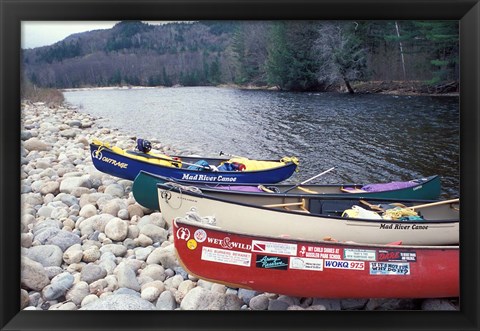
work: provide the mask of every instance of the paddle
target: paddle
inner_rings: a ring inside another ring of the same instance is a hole
[[[243,158],[243,157],[236,155],[225,153],[222,151],[220,151],[219,154],[220,156],[225,155],[230,157],[239,158]]]
[[[459,198],[454,199],[448,200],[434,202],[432,203],[428,203],[426,204],[409,207],[407,207],[413,210],[434,206],[445,204],[449,204],[459,202]]]
[[[280,193],[286,193],[291,190],[299,186],[307,183],[314,179],[319,177],[335,169],[335,167],[333,167],[329,169],[308,179],[291,187],[283,192]]]
[[[142,153],[143,154],[145,154],[145,157],[168,161],[175,164],[180,164],[182,163],[188,165],[194,166],[208,170],[213,171],[213,168],[196,164],[183,161],[160,157],[155,155]]]
[[[363,203],[362,204],[366,205],[372,210],[379,212],[383,212],[386,210],[382,208],[378,205],[375,205],[368,202],[364,200],[360,199],[359,202]]]

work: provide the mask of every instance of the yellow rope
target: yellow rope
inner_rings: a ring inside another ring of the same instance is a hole
[[[294,157],[284,157],[279,161],[285,163],[292,162],[298,166],[299,164],[299,162],[297,158],[293,156]]]
[[[411,209],[407,208],[400,208],[399,207],[395,208],[386,210],[383,216],[384,218],[389,217],[394,220],[398,219],[402,217],[413,216],[418,216],[418,213]]]

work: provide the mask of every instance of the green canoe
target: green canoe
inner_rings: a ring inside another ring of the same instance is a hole
[[[434,200],[439,198],[441,189],[440,178],[438,175],[412,180],[405,182],[397,182],[373,184],[314,184],[297,186],[292,189],[292,184],[253,184],[249,185],[215,184],[202,184],[176,180],[149,173],[141,170],[136,177],[133,184],[132,190],[135,200],[143,206],[152,210],[159,210],[157,187],[157,183],[174,182],[180,185],[189,186],[195,186],[199,188],[204,192],[210,195],[232,200],[239,199],[241,200],[247,197],[252,198],[259,195],[277,195],[286,197],[303,196],[313,197],[317,196],[350,197],[385,199],[393,199],[406,200],[410,199],[429,200]],[[368,191],[364,189],[370,189],[374,191]]]

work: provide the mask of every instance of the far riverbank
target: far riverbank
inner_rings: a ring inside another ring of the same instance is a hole
[[[423,81],[370,81],[366,82],[361,82],[351,83],[355,94],[382,94],[412,96],[417,96],[421,95],[428,96],[459,96],[459,86],[458,82],[448,82],[443,84],[431,85]],[[172,88],[185,87],[180,85],[168,87],[164,86],[142,86],[123,85],[119,86],[87,87],[60,89],[67,92],[74,91],[90,90],[141,89]],[[277,87],[245,85],[226,84],[216,86],[222,88],[227,88],[249,90],[280,91]],[[344,86],[335,86],[329,88],[326,92],[349,93]]]

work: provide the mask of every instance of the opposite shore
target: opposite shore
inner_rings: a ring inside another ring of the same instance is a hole
[[[88,145],[94,138],[126,149],[134,149],[135,143],[130,134],[100,126],[94,117],[67,105],[48,105],[43,102],[23,101],[22,105],[21,156],[21,309],[30,310],[459,310],[459,298],[443,299],[328,299],[305,297],[301,298],[229,287],[199,279],[187,273],[180,265],[176,257],[170,223],[162,218],[161,212],[147,209],[137,203],[131,192],[132,182],[101,173],[92,164]],[[154,137],[147,137],[161,153],[178,154],[173,148],[161,145]]]
[[[458,87],[458,82],[450,82],[439,85],[430,85],[422,81],[370,81],[366,82],[360,82],[352,84],[356,94],[386,94],[393,95],[416,96],[459,96]],[[158,86],[154,87],[142,86],[134,86],[127,85],[123,86],[89,87],[63,89],[63,91],[96,90],[131,89],[144,89],[167,88],[173,88],[184,87],[180,85],[170,87]],[[229,84],[227,85],[220,85],[216,87],[225,88],[255,90],[279,91],[277,87],[242,85]],[[337,87],[329,90],[328,92],[349,93],[343,88]]]

